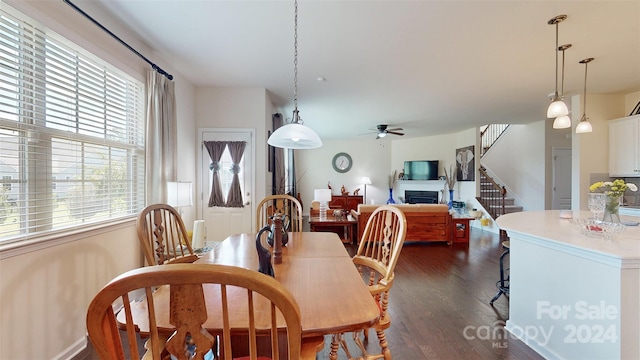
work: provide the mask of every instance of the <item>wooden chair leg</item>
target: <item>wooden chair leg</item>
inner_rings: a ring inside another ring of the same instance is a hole
[[[385,330],[376,330],[383,357],[386,360],[391,360],[392,358],[391,352],[390,352],[384,331]]]
[[[341,338],[342,334],[333,334],[332,337],[331,347],[329,357],[330,360],[337,360],[338,356],[337,352],[340,346]]]

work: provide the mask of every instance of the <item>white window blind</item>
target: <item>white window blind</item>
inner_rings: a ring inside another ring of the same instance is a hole
[[[0,12],[0,243],[37,237],[46,233],[132,215],[144,206],[144,84],[127,75],[20,14],[6,12],[3,8]]]

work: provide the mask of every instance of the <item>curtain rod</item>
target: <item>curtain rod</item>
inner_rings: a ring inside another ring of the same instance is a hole
[[[146,62],[151,65],[154,70],[168,78],[169,80],[173,80],[173,76],[158,66],[128,44],[121,39],[116,35],[100,23],[69,0],[63,0],[63,1],[103,30],[123,45],[128,49],[137,55],[141,58]]]

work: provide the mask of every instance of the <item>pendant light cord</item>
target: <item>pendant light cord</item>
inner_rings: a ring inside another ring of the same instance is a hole
[[[556,43],[555,50],[556,54],[555,65],[555,95],[557,98],[558,94],[558,54],[559,42],[558,27],[559,22],[555,22],[556,30]]]
[[[561,75],[562,73],[561,90],[561,99],[564,99],[564,77],[565,59],[565,52],[566,51],[562,50],[562,70]]]
[[[583,105],[584,103],[583,110],[583,115],[582,117],[586,119],[586,98],[587,80],[587,72],[588,62],[585,62],[585,72],[584,81],[583,100]]]
[[[297,70],[298,60],[297,58],[298,56],[298,5],[297,0],[294,0],[294,106],[295,112],[293,121],[294,123],[298,121],[297,108],[298,108],[297,103],[297,88],[298,74]]]

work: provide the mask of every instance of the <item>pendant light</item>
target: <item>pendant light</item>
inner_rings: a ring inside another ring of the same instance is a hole
[[[565,50],[571,48],[572,44],[564,44],[559,47],[558,50],[562,51],[562,55],[561,86],[560,98],[564,101],[564,79],[565,57]],[[565,116],[560,116],[555,119],[553,123],[553,128],[558,129],[571,128],[571,118],[567,115],[563,115]]]
[[[581,64],[585,64],[585,71],[584,90],[582,102],[583,104],[583,113],[579,123],[576,128],[576,133],[587,133],[592,132],[592,126],[588,120],[588,118],[586,115],[586,94],[587,72],[587,67],[588,63],[594,60],[594,58],[587,58],[580,61]]]
[[[297,0],[294,0],[294,90],[294,104],[293,117],[291,123],[283,125],[274,131],[267,141],[269,145],[280,148],[299,149],[312,149],[322,146],[322,142],[319,136],[311,128],[304,126],[299,114],[297,103],[297,74],[298,36],[297,32],[298,26],[298,5]]]
[[[559,15],[547,21],[549,25],[556,25],[556,44],[555,48],[556,54],[555,86],[555,91],[550,104],[547,111],[547,118],[556,118],[562,116],[568,115],[568,109],[565,103],[561,99],[558,92],[558,53],[559,49],[558,40],[558,24],[566,19],[568,15]]]

